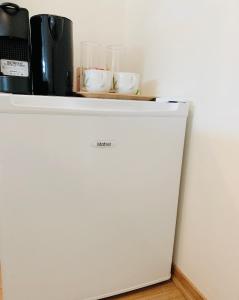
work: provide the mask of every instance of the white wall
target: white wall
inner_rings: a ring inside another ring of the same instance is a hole
[[[74,64],[76,68],[80,63],[80,41],[95,41],[110,44],[122,43],[124,38],[124,29],[125,0],[118,1],[106,0],[37,0],[15,0],[14,2],[23,7],[28,8],[30,16],[43,13],[50,14],[54,14],[70,18],[73,22],[74,46]]]
[[[192,113],[189,121],[181,190],[177,236],[174,261],[179,267],[210,300],[239,300],[239,294],[239,132],[239,0],[144,0],[128,0],[128,20],[129,28],[127,36],[128,41],[141,50],[141,57],[133,62],[143,71],[146,84],[144,88],[149,93],[153,89],[162,96],[175,96],[192,101]]]

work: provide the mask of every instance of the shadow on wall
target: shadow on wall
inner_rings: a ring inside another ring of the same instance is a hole
[[[149,81],[143,81],[142,84],[141,89],[142,87],[142,94],[155,96],[159,96],[157,94],[158,88],[159,90],[159,85],[158,80],[151,80]]]
[[[175,254],[175,250],[177,247],[178,240],[177,239],[179,235],[180,229],[181,231],[180,221],[182,217],[184,193],[185,193],[185,184],[188,167],[188,155],[189,157],[191,143],[192,129],[194,117],[194,106],[193,102],[190,102],[189,114],[188,115],[186,131],[185,136],[184,153],[183,155],[181,179],[179,197],[178,211],[177,218],[176,231],[174,249],[174,256],[173,260],[174,262]]]

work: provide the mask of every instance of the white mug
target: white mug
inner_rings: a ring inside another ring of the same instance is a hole
[[[113,74],[111,71],[92,69],[85,69],[83,72],[83,89],[84,89],[89,92],[109,92],[112,86]]]
[[[114,74],[113,85],[115,92],[119,93],[128,94],[138,94],[139,90],[140,80],[140,75],[137,73],[119,72],[115,72]]]

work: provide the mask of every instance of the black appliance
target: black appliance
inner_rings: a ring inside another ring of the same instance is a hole
[[[67,96],[71,96],[73,92],[73,50],[72,27],[72,22],[68,18],[52,15],[43,14],[34,16],[30,19],[31,27],[32,58],[31,62],[32,64],[33,86],[33,93],[37,95],[48,95]]]
[[[29,26],[29,15],[27,9],[21,8],[17,5],[12,3],[4,3],[0,5],[0,92],[23,94],[30,94],[31,90],[30,69],[29,65],[30,59],[30,49]]]

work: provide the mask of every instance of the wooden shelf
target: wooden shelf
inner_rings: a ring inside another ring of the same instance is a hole
[[[156,97],[154,96],[147,96],[126,94],[112,93],[95,93],[80,91],[76,92],[76,94],[80,96],[78,97],[93,98],[104,99],[123,100],[128,100],[145,101],[155,101]]]

